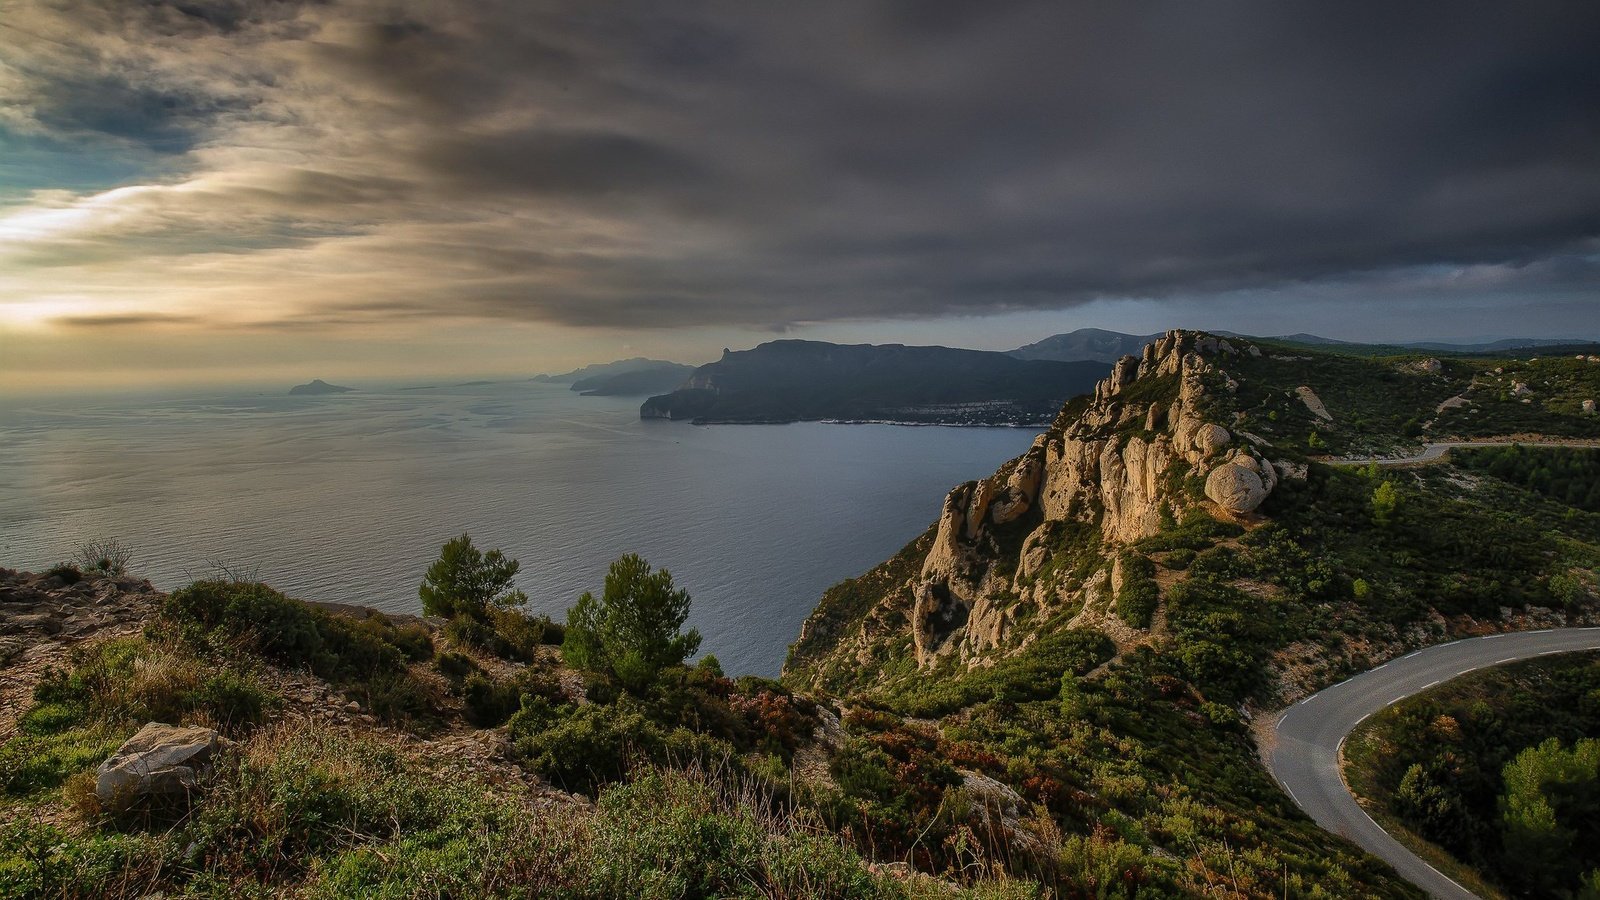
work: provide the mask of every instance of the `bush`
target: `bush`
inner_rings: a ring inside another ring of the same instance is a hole
[[[1116,609],[1118,616],[1131,626],[1143,629],[1149,627],[1160,599],[1159,588],[1154,578],[1155,566],[1147,557],[1134,553],[1125,553],[1118,559],[1122,583],[1116,595]]]
[[[126,574],[128,565],[132,558],[132,551],[115,538],[90,542],[81,546],[78,552],[78,567],[83,573],[111,577],[117,577]]]
[[[1083,674],[1114,656],[1115,647],[1111,639],[1097,631],[1081,629],[1041,630],[1040,636],[1024,654],[1000,659],[994,666],[938,678],[918,678],[893,693],[886,693],[879,698],[887,705],[908,715],[920,717],[938,717],[983,701],[999,699],[1014,702],[1055,698],[1059,692],[1063,673]]]
[[[548,643],[546,625],[549,621],[547,617],[533,617],[516,610],[496,610],[491,613],[492,637],[490,649],[498,656],[530,663],[536,659],[539,647]]]
[[[540,714],[550,707],[534,704],[535,714],[514,716],[512,730],[516,752],[544,776],[567,789],[593,793],[601,784],[620,780],[635,763],[683,765],[695,761],[723,761],[733,754],[730,745],[680,727],[665,727],[650,720],[636,703],[624,701],[609,705],[590,704],[553,719]]]
[[[431,693],[406,670],[406,660],[432,654],[432,643],[425,626],[396,626],[378,614],[359,620],[331,614],[285,596],[265,585],[212,579],[196,582],[168,596],[161,614],[191,644],[233,651],[242,646],[285,665],[307,665],[313,673],[337,684],[363,700],[373,714],[397,724],[426,724],[435,719]]]
[[[454,687],[460,687],[464,680],[470,675],[484,671],[472,658],[461,653],[452,651],[440,654],[435,658],[435,667]]]
[[[428,570],[419,589],[425,615],[449,617],[463,615],[486,621],[492,608],[520,606],[527,601],[526,595],[511,586],[521,565],[514,559],[507,559],[499,549],[483,552],[474,547],[470,535],[465,534],[442,545],[439,557]]]
[[[1187,548],[1180,548],[1170,552],[1163,561],[1164,566],[1169,569],[1177,571],[1182,571],[1188,568],[1193,562],[1197,555],[1195,550]]]
[[[480,727],[495,727],[509,719],[521,706],[522,692],[514,683],[497,681],[481,673],[474,673],[466,677],[461,686],[461,692],[465,706],[465,715],[469,722]]]
[[[450,620],[444,627],[445,637],[458,646],[468,647],[488,651],[493,643],[495,636],[492,628],[483,622],[468,615],[458,615]]]
[[[55,565],[48,570],[46,574],[68,585],[81,581],[84,576],[79,567],[73,564],[63,562]]]
[[[569,612],[562,652],[569,664],[579,669],[609,675],[635,694],[644,692],[655,683],[664,667],[680,665],[699,648],[700,636],[697,630],[681,631],[692,602],[687,592],[675,588],[669,571],[653,571],[647,561],[636,555],[628,554],[618,559],[610,566],[601,600],[586,592]]]

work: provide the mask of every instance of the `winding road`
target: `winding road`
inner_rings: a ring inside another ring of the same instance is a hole
[[[1530,447],[1569,447],[1592,448],[1600,447],[1600,440],[1528,440],[1522,441],[1498,440],[1442,442],[1425,443],[1421,452],[1413,456],[1389,458],[1369,457],[1347,459],[1331,458],[1317,460],[1330,465],[1343,466],[1364,466],[1370,464],[1381,466],[1396,466],[1431,463],[1440,460],[1452,449],[1463,448],[1503,447],[1516,443]]]
[[[1340,754],[1345,737],[1367,717],[1401,700],[1474,670],[1545,655],[1600,649],[1600,628],[1590,627],[1509,633],[1456,641],[1419,650],[1386,663],[1318,693],[1285,710],[1272,726],[1273,742],[1263,753],[1268,768],[1287,794],[1324,829],[1343,836],[1390,864],[1405,878],[1437,898],[1477,897],[1405,848],[1375,823],[1347,789],[1340,771]]]

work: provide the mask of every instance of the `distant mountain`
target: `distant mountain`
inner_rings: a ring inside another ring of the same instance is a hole
[[[1159,334],[1135,335],[1093,328],[1085,328],[1056,335],[1011,351],[1008,355],[1024,360],[1093,361],[1112,363],[1125,355],[1140,355],[1144,346],[1158,338]]]
[[[1049,423],[1067,398],[1089,391],[1110,369],[1104,362],[1021,360],[1004,353],[939,347],[910,347],[902,345],[846,345],[800,340],[779,340],[744,351],[725,351],[721,360],[698,368],[682,389],[648,399],[641,407],[641,418],[686,419],[701,423],[752,423],[830,420],[853,421],[888,421],[927,424],[1017,425]]]
[[[594,379],[662,367],[681,365],[665,361],[637,357],[608,363],[588,365],[562,374],[542,374],[534,377],[532,381],[540,383],[573,384],[581,380]]]
[[[1541,347],[1550,347],[1576,345],[1587,345],[1593,342],[1567,339],[1510,338],[1480,343],[1458,344],[1443,342],[1416,342],[1403,344],[1408,347],[1452,353],[1475,353],[1494,352]]]
[[[649,367],[616,373],[585,377],[573,382],[570,389],[588,396],[647,396],[671,391],[683,385],[696,370],[693,366],[668,362],[655,362]]]
[[[320,379],[315,379],[308,383],[295,386],[290,389],[289,394],[294,395],[323,395],[350,392],[357,389],[343,386],[330,384]]]
[[[1309,346],[1334,347],[1394,347],[1456,354],[1495,353],[1521,349],[1549,347],[1586,346],[1593,342],[1580,339],[1526,338],[1509,338],[1478,342],[1464,342],[1460,343],[1433,341],[1368,343],[1333,339],[1307,333],[1293,333],[1263,339]],[[1246,337],[1246,335],[1224,331],[1212,331],[1211,333],[1227,337]]]

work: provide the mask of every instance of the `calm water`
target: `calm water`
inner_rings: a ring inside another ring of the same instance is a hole
[[[85,539],[114,535],[135,549],[134,571],[169,589],[210,572],[215,561],[248,568],[290,595],[417,612],[417,583],[443,541],[466,530],[480,547],[500,547],[523,563],[518,583],[537,609],[559,618],[582,590],[599,590],[609,561],[632,551],[669,570],[695,598],[691,620],[730,673],[776,674],[788,644],[825,588],[884,560],[933,521],[949,486],[987,473],[1028,446],[1034,434],[1024,430],[820,425],[698,427],[636,418],[638,399],[580,397],[560,386],[513,382],[302,398],[266,393],[134,399],[0,401],[0,566],[37,570],[70,556]]]

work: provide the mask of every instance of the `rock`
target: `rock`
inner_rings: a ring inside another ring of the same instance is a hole
[[[1441,361],[1436,358],[1427,358],[1417,363],[1416,368],[1423,373],[1432,374],[1437,374],[1441,372],[1443,367]]]
[[[1309,411],[1318,418],[1327,422],[1333,422],[1333,418],[1323,403],[1309,386],[1301,386],[1296,388],[1296,392]]]
[[[1164,424],[1165,412],[1158,404],[1152,404],[1147,411],[1144,428],[1146,431],[1153,432],[1161,430]]]
[[[1192,439],[1194,444],[1200,449],[1203,454],[1209,455],[1217,449],[1227,444],[1231,439],[1231,435],[1227,429],[1214,423],[1204,423],[1197,428]]]
[[[1206,496],[1232,514],[1244,514],[1254,511],[1266,498],[1270,489],[1264,482],[1261,473],[1254,468],[1235,460],[1218,466],[1208,474],[1205,485]]]
[[[1587,399],[1582,401],[1581,408],[1583,413],[1588,414],[1596,414],[1596,401],[1593,399]]]
[[[1262,354],[1259,348],[1255,345],[1250,345],[1246,347],[1246,352],[1253,358],[1260,358]]]
[[[1528,384],[1524,382],[1513,382],[1512,394],[1516,396],[1522,396],[1531,395],[1532,391]]]
[[[970,770],[958,770],[962,778],[962,791],[971,802],[972,821],[984,833],[990,846],[1014,847],[1019,850],[1034,851],[1043,846],[1039,838],[1025,827],[1022,821],[1022,815],[1028,805],[1015,790],[990,776]]]
[[[359,702],[352,700],[343,705],[344,711],[348,713],[355,714],[359,713],[361,709]]]
[[[185,793],[195,787],[201,774],[209,768],[215,755],[222,745],[222,740],[215,730],[202,727],[181,727],[151,722],[122,745],[97,769],[96,796],[103,803],[123,802],[144,795]]]

